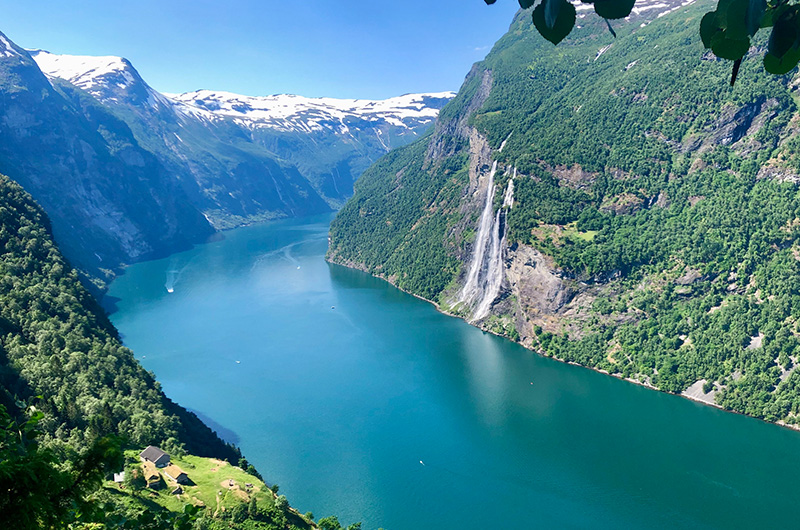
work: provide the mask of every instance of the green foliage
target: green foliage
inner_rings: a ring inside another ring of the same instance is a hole
[[[358,263],[372,273],[393,279],[397,286],[429,298],[435,298],[457,271],[458,264],[444,245],[435,239],[457,215],[454,209],[458,202],[460,190],[468,178],[463,158],[457,157],[448,160],[446,164],[432,169],[429,179],[416,178],[423,170],[425,144],[419,142],[410,147],[400,148],[390,153],[367,171],[368,175],[357,182],[355,195],[340,212],[331,227],[332,241],[328,256],[335,260],[341,250],[358,249],[357,254],[346,258]]]
[[[151,374],[147,373],[120,342],[117,333],[95,301],[81,285],[75,272],[63,258],[54,244],[46,216],[22,188],[0,175],[0,384],[0,401],[8,406],[16,400],[30,400],[35,396],[43,396],[37,406],[47,417],[42,423],[43,443],[67,454],[74,452],[82,453],[98,439],[109,434],[120,435],[136,445],[162,445],[167,451],[180,452],[186,449],[197,454],[235,459],[240,456],[237,450],[223,443],[193,415],[168,400]]]
[[[752,39],[761,28],[771,28],[768,47],[763,60],[765,71],[774,74],[786,74],[795,68],[800,60],[800,6],[791,0],[719,0],[716,9],[703,17],[699,26],[699,33],[706,48],[711,50],[717,57],[734,61],[731,85],[735,82],[741,62],[752,46]],[[575,25],[576,19],[574,6],[565,0],[541,0],[532,12],[534,28],[548,41],[557,44],[569,35]],[[594,5],[595,14],[606,20],[627,18],[634,8],[635,0],[583,0]],[[519,0],[521,8],[526,9],[534,5],[533,0]],[[609,30],[616,38],[616,34],[608,23]],[[496,0],[484,0],[488,4],[494,4]]]
[[[318,527],[323,530],[361,530],[362,525],[360,522],[351,524],[346,527],[343,527],[336,516],[331,516],[320,519],[318,523]]]
[[[97,439],[83,456],[62,465],[53,451],[38,444],[41,433],[39,426],[45,416],[33,407],[29,407],[23,420],[13,420],[4,406],[0,404],[0,527],[24,530],[66,526],[69,522],[96,519],[96,507],[86,500],[87,495],[98,487],[106,473],[122,466],[122,455],[119,438],[107,437]]]

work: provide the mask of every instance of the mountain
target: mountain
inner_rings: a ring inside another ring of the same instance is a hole
[[[455,94],[449,93],[408,95],[381,101],[311,98],[289,95],[252,97],[206,90],[177,95],[163,95],[149,87],[129,61],[123,58],[56,55],[40,50],[32,50],[31,55],[49,79],[65,81],[87,93],[130,126],[139,143],[151,151],[176,175],[192,202],[216,228],[220,229],[268,218],[305,215],[337,208],[351,195],[353,181],[375,160],[393,148],[413,141],[433,123],[438,111]]]
[[[104,107],[72,86],[54,86],[27,53],[0,34],[0,131],[4,140],[0,146],[0,171],[10,176],[33,194],[52,218],[54,233],[64,252],[77,267],[101,274],[101,269],[115,269],[121,264],[173,251],[204,239],[214,231],[198,210],[190,205],[186,195],[164,165],[150,152],[139,145],[129,127]]]
[[[485,60],[475,65],[455,99],[440,112],[434,131],[425,138],[390,153],[362,175],[354,194],[332,223],[329,260],[373,273],[487,330],[507,336],[544,355],[590,367],[639,383],[772,421],[795,424],[800,410],[800,375],[796,374],[800,311],[800,218],[797,74],[780,77],[765,74],[759,59],[766,42],[761,38],[744,62],[735,87],[729,87],[730,65],[705,51],[697,34],[701,17],[714,6],[709,2],[640,2],[629,20],[612,22],[617,38],[611,37],[604,23],[579,5],[579,21],[568,39],[555,48],[532,29],[530,11],[521,11]]]
[[[21,49],[0,33],[0,130],[5,140],[0,148],[0,170],[24,186],[49,213],[57,241],[71,262],[95,279],[109,278],[125,264],[171,253],[201,242],[218,230],[273,218],[321,213],[339,207],[352,192],[353,182],[365,168],[391,148],[406,144],[424,133],[452,93],[409,95],[383,101],[316,99],[288,96],[252,98],[219,92],[200,91],[170,98],[151,89],[128,60],[116,57],[75,57]]]

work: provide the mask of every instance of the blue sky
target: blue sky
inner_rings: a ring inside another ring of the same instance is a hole
[[[141,0],[133,1],[83,0],[76,2],[46,0],[16,1],[0,0],[0,29],[23,48],[42,48],[55,53],[94,55],[120,55],[128,58],[153,87],[163,92],[183,92],[202,88],[223,90],[250,95],[293,93],[309,96],[383,98],[410,92],[457,90],[473,62],[482,59],[493,44],[507,29],[518,6],[517,0],[501,0],[489,7],[481,0],[245,0],[211,1]]]

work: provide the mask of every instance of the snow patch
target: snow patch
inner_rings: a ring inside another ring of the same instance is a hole
[[[21,57],[21,54],[15,50],[12,44],[0,33],[0,44],[4,48],[0,52],[0,57],[15,57],[13,56]]]
[[[42,50],[29,50],[32,57],[44,73],[50,77],[63,79],[78,87],[87,91],[96,96],[100,93],[99,89],[113,85],[125,90],[136,81],[131,71],[132,67],[128,61],[120,57],[112,56],[84,56],[58,55]]]

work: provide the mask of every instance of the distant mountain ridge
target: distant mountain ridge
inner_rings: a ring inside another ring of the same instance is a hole
[[[207,119],[235,118],[252,127],[264,127],[287,131],[310,132],[331,125],[340,127],[338,132],[345,134],[349,133],[347,122],[353,123],[357,121],[376,122],[384,121],[391,125],[413,131],[418,127],[432,124],[438,114],[439,106],[453,98],[456,93],[450,92],[423,94],[408,94],[383,100],[338,99],[330,98],[307,98],[302,96],[285,94],[259,97],[244,96],[221,91],[200,90],[176,95],[167,95],[175,104],[177,109]]]
[[[409,95],[382,101],[317,99],[289,96],[251,97],[203,90],[177,96],[166,96],[150,87],[130,62],[124,58],[56,55],[40,50],[23,50],[0,33],[0,130],[6,140],[0,150],[0,169],[22,184],[43,205],[53,220],[55,234],[66,255],[80,269],[100,278],[128,263],[170,253],[206,239],[212,232],[268,219],[324,213],[339,207],[352,194],[353,182],[373,162],[394,147],[404,145],[424,134],[453,93]]]
[[[453,97],[455,93],[410,94],[384,100],[356,100],[279,95],[255,97],[220,91],[202,90],[176,95],[161,94],[148,85],[127,59],[111,56],[102,57],[58,55],[41,50],[30,50],[31,55],[45,74],[54,82],[65,81],[89,94],[128,124],[139,142],[158,156],[179,178],[193,202],[215,228],[222,229],[264,219],[317,213],[339,207],[352,193],[352,184],[364,170],[382,155],[417,138],[432,125],[440,109]]]
[[[110,104],[119,102],[125,95],[122,91],[144,84],[150,105],[172,104],[177,112],[209,121],[221,120],[227,117],[236,118],[240,124],[255,128],[264,127],[289,132],[311,132],[334,124],[342,127],[335,132],[348,133],[345,121],[362,120],[373,122],[385,121],[391,125],[414,131],[419,127],[433,124],[441,106],[455,96],[455,92],[408,94],[383,100],[324,98],[312,98],[288,94],[264,96],[249,96],[220,91],[202,89],[181,94],[162,94],[149,87],[127,59],[115,56],[79,56],[54,54],[44,50],[28,50],[41,69],[48,77],[62,79],[86,91],[103,103]]]

